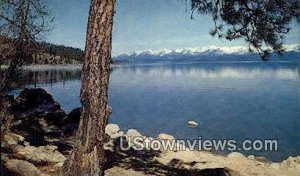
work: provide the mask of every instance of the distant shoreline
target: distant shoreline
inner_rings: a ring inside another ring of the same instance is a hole
[[[53,69],[58,70],[62,69],[60,70],[71,69],[82,69],[83,64],[65,64],[57,65],[45,64],[47,65],[41,64],[43,65],[28,65],[21,67],[25,70],[46,70]]]
[[[82,69],[83,64],[59,64],[55,65],[49,64],[38,64],[36,65],[27,65],[20,67],[24,70],[31,70],[35,71],[42,70],[53,70],[51,69],[59,70]],[[7,65],[0,65],[0,69],[4,69],[8,67]],[[116,64],[111,64],[111,68],[112,67],[116,66]]]

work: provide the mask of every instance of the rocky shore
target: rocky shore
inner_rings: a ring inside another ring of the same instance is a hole
[[[74,147],[75,141],[74,137],[80,120],[80,108],[75,109],[67,115],[62,109],[57,101],[43,89],[24,89],[15,99],[10,96],[9,101],[11,111],[9,116],[13,117],[10,131],[3,138],[1,142],[1,168],[2,175],[26,176],[57,175],[59,170]],[[134,129],[130,129],[125,132],[121,130],[117,124],[108,124],[106,128],[107,139],[105,145],[106,155],[105,174],[110,176],[121,175],[225,175],[231,175],[235,176],[240,175],[262,175],[279,176],[283,175],[292,176],[300,174],[300,157],[291,157],[281,162],[276,163],[260,161],[254,156],[245,156],[240,153],[234,152],[226,156],[217,155],[209,152],[187,150],[183,151],[170,151],[158,150],[151,148],[145,148],[142,150],[135,150],[128,138],[139,136],[145,138],[140,132]],[[163,140],[174,140],[174,136],[167,134],[160,134],[154,139]],[[129,146],[130,150],[121,150],[120,145],[121,140],[125,141],[125,145]]]

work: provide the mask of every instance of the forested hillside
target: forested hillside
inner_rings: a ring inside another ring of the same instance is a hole
[[[69,47],[61,45],[51,44],[52,43],[41,42],[43,43],[39,43],[39,45],[40,49],[47,53],[51,55],[59,56],[64,58],[68,58],[70,60],[75,60],[79,62],[81,62],[84,56],[84,52],[80,49],[79,48]]]
[[[81,63],[84,56],[84,51],[81,50],[81,49],[59,45],[43,42],[41,42],[36,44],[35,49],[35,53],[32,57],[32,59],[28,60],[27,63],[28,65],[35,64],[50,64],[54,65],[59,64],[79,64]],[[10,54],[11,53],[15,51],[11,50],[13,43],[11,40],[5,38],[0,36],[0,64],[6,64],[9,62]]]

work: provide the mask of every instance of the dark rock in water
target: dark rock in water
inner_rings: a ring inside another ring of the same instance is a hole
[[[63,131],[65,135],[74,135],[74,134],[78,128],[79,122],[80,122],[81,108],[78,108],[74,109],[64,118],[63,123],[64,124],[63,127]]]
[[[48,124],[62,125],[63,121],[63,119],[66,115],[66,113],[62,110],[55,110],[57,111],[49,112],[44,114]]]
[[[80,120],[81,110],[81,108],[75,108],[77,109],[73,109],[67,116],[64,120],[64,123],[74,123],[79,124]]]
[[[54,101],[53,97],[49,94],[43,89],[39,88],[35,89],[26,89],[28,88],[24,89],[16,99],[16,110],[26,111],[27,110],[34,109],[37,111],[42,111],[48,109],[56,110],[61,109],[59,104],[58,103]]]
[[[58,142],[61,138],[73,136],[76,132],[80,121],[81,108],[75,109],[68,114],[63,111],[58,103],[54,100],[52,96],[42,89],[24,89],[12,104],[14,109],[12,112],[15,117],[13,124],[11,128],[12,132],[19,134],[25,138],[25,141],[30,143],[30,145],[38,147],[39,146],[51,144],[57,146],[60,151],[69,151],[72,147],[72,143],[62,141]]]
[[[62,126],[64,125],[63,120],[66,116],[66,114],[61,108],[59,104],[55,101],[51,95],[47,93],[44,89],[24,89],[16,99],[13,111],[15,115],[15,119],[21,122],[12,127],[13,131],[21,134],[25,137],[26,141],[29,141],[31,145],[37,146],[46,144],[45,136],[52,137],[58,137],[62,135]]]

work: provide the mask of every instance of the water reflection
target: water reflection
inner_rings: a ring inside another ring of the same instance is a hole
[[[299,63],[266,63],[260,62],[258,63],[204,63],[182,64],[157,64],[135,65],[121,65],[114,67],[110,77],[109,96],[113,111],[110,121],[119,124],[122,129],[136,128],[146,135],[155,137],[160,132],[169,133],[180,139],[196,139],[200,136],[207,138],[244,140],[242,139],[277,139],[279,143],[279,152],[249,151],[243,153],[263,156],[273,160],[281,160],[291,155],[300,155],[300,133],[300,101],[300,78]],[[62,106],[68,112],[74,108],[80,106],[79,96],[80,86],[80,69],[60,70],[52,70],[28,71],[22,75],[22,83],[30,87],[36,86],[45,88]],[[200,123],[199,128],[191,129],[185,123],[192,119]]]
[[[187,64],[169,65],[133,65],[126,67],[120,67],[120,70],[129,71],[134,72],[135,75],[145,74],[154,76],[158,74],[163,77],[180,76],[191,77],[204,78],[208,78],[212,79],[217,78],[235,78],[252,77],[256,77],[261,75],[271,77],[276,77],[280,79],[292,79],[299,78],[300,75],[298,63],[287,63],[279,65],[272,63],[264,64],[266,63],[256,63],[234,64],[222,64],[200,63],[195,63],[192,65]]]
[[[300,75],[299,67],[299,63],[280,63],[282,64],[274,63],[234,63],[227,64],[221,63],[195,63],[191,64],[161,64],[127,65],[116,66],[112,68],[112,71],[116,70],[120,75],[130,75],[152,77],[158,76],[162,78],[182,77],[186,78],[209,79],[214,79],[233,78],[237,79],[244,78],[257,78],[261,76],[270,78],[273,77],[279,79],[286,79],[288,80],[299,79]],[[56,67],[34,68],[27,67],[22,73],[18,83],[19,86],[32,84],[36,86],[47,83],[51,84],[59,82],[65,82],[69,80],[80,80],[81,72],[81,67]],[[116,77],[118,82],[120,77]]]
[[[48,69],[43,69],[33,70],[27,69],[23,70],[20,78],[18,81],[19,88],[20,86],[29,85],[34,85],[32,86],[37,87],[43,84],[50,84],[51,86],[55,83],[56,83],[60,82],[64,84],[69,80],[79,80],[81,75],[81,68],[73,67],[75,68],[63,69],[52,69],[54,68]]]

